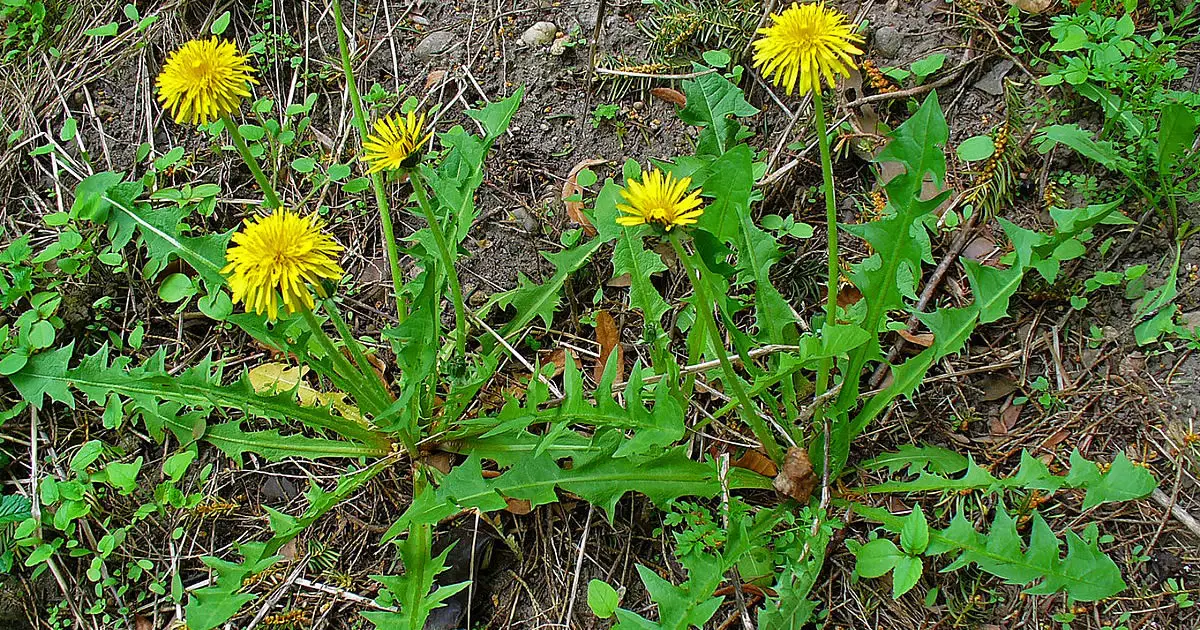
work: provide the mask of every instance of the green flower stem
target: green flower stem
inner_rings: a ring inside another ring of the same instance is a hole
[[[354,362],[366,381],[370,382],[380,399],[389,404],[392,399],[385,386],[376,376],[376,372],[368,360],[360,343],[353,335],[333,300],[328,298],[324,303],[325,309],[329,315],[345,346],[349,349]]]
[[[724,374],[726,383],[733,391],[742,408],[743,417],[772,460],[781,465],[783,461],[782,449],[765,422],[759,416],[753,403],[746,392],[730,361],[713,314],[714,302],[708,293],[703,275],[707,270],[702,261],[698,261],[686,252],[679,240],[678,229],[668,233],[669,239],[683,265],[693,286],[696,296],[695,308],[698,319],[708,332]]]
[[[836,322],[837,301],[839,273],[837,218],[829,140],[821,90],[813,90],[813,106],[818,137],[826,205],[828,262],[827,275],[827,292],[823,336],[830,334]],[[833,363],[832,357],[827,357],[820,360],[814,394],[818,400],[828,390]],[[824,406],[818,406],[814,413],[814,422],[819,424],[824,416]]]
[[[377,389],[365,385],[365,376],[354,367],[334,344],[311,310],[306,310],[302,312],[306,323],[314,337],[333,363],[335,372],[339,374],[345,382],[352,386],[347,393],[357,398],[361,397],[367,399],[358,401],[370,403],[372,408],[363,410],[374,415],[382,412],[388,405],[378,398]]]
[[[256,181],[262,190],[265,197],[265,204],[268,209],[281,208],[282,204],[271,183],[250,151],[238,129],[238,125],[232,120],[228,114],[222,114],[221,119],[232,138],[235,147],[252,173]]]
[[[466,319],[465,310],[461,287],[455,266],[455,260],[439,221],[431,206],[422,180],[419,173],[415,169],[410,171],[410,177],[417,200],[436,242],[443,265],[446,271],[451,289],[455,312],[456,351],[458,357],[465,357],[466,331]]]
[[[376,201],[396,299],[397,317],[402,323],[408,315],[409,305],[403,293],[403,276],[399,263],[399,258],[390,207],[385,193],[381,174],[377,172],[369,175]],[[369,134],[363,107],[354,76],[348,44],[343,25],[342,11],[339,0],[331,0],[344,75],[345,73],[347,88],[354,112],[353,121],[360,134],[360,144],[368,138]]]

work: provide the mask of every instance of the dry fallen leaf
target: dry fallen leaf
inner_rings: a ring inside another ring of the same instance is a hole
[[[1009,376],[1003,375],[989,375],[980,380],[976,385],[982,392],[982,400],[989,402],[999,400],[1016,391],[1018,387],[1017,382]]]
[[[772,460],[759,451],[755,450],[748,450],[740,457],[730,461],[730,465],[734,467],[750,470],[766,477],[773,478],[778,474],[778,467]]]
[[[515,515],[524,515],[529,514],[532,510],[532,506],[530,501],[526,499],[516,499],[505,497],[506,502],[507,504],[506,511]]]
[[[651,95],[659,99],[676,105],[680,107],[686,107],[686,96],[678,91],[671,88],[659,87],[650,90]]]
[[[782,470],[775,478],[773,484],[776,490],[802,503],[807,502],[816,487],[819,480],[809,459],[807,451],[798,447],[790,447],[787,452]]]
[[[619,276],[614,277],[606,283],[606,286],[616,288],[627,288],[631,286],[631,281],[630,274],[622,274]]]
[[[424,86],[424,91],[429,92],[440,83],[442,82],[446,75],[446,71],[442,70],[434,70],[428,74]]]
[[[261,394],[276,394],[286,392],[295,388],[299,403],[304,406],[318,406],[325,407],[332,406],[339,414],[348,419],[362,422],[362,416],[357,407],[346,401],[346,395],[341,392],[320,392],[301,380],[308,369],[276,362],[268,362],[252,368],[249,372],[249,379],[255,392]]]
[[[578,358],[573,351],[567,352],[560,348],[548,351],[542,363],[551,363],[555,365],[554,377],[560,376],[564,372],[568,355],[575,367],[578,368],[580,364]]]
[[[451,453],[443,452],[436,452],[430,454],[422,459],[423,463],[437,470],[443,474],[449,474],[452,467],[454,458]]]
[[[852,305],[861,300],[863,296],[860,290],[851,285],[845,285],[838,290],[838,307],[847,307]]]
[[[290,540],[279,549],[278,554],[282,556],[286,562],[292,562],[296,560],[298,553],[296,540],[294,538]]]
[[[995,418],[990,421],[989,425],[990,431],[993,436],[1000,436],[1007,435],[1018,422],[1024,405],[1009,405]]]
[[[154,623],[148,618],[141,615],[135,615],[134,619],[135,623],[135,630],[154,630]]]
[[[935,338],[932,333],[917,333],[919,334],[910,333],[906,330],[899,330],[898,333],[900,337],[909,342],[927,348],[933,345]]]
[[[595,366],[593,378],[598,381],[602,378],[610,358],[615,358],[616,364],[616,381],[623,381],[625,372],[624,367],[624,349],[620,342],[620,335],[613,317],[605,310],[599,310],[596,314],[596,339],[600,346],[600,358]]]
[[[972,240],[964,249],[962,255],[964,257],[977,262],[982,262],[989,257],[996,250],[996,246],[994,242],[988,238],[981,236]]]
[[[588,159],[580,162],[573,167],[569,173],[566,181],[563,186],[561,197],[566,208],[567,213],[571,220],[581,225],[586,235],[594,237],[597,233],[595,228],[582,212],[584,205],[583,201],[567,201],[574,196],[582,195],[583,189],[577,183],[577,176],[583,169],[607,163],[605,159]]]

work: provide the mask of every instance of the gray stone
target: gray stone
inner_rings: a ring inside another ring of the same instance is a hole
[[[554,41],[558,30],[557,26],[553,22],[541,21],[534,24],[524,31],[520,36],[520,41],[526,45],[531,47],[547,45]]]
[[[888,26],[884,26],[875,31],[873,38],[873,47],[882,55],[889,58],[895,58],[900,51],[904,37],[896,28]]]
[[[1003,79],[1014,66],[1014,63],[1010,60],[1002,60],[993,65],[991,69],[972,85],[973,87],[993,96],[1001,96],[1004,92]]]
[[[414,50],[414,54],[422,61],[428,61],[436,55],[446,52],[455,42],[455,35],[449,31],[436,31],[429,34],[418,43]]]
[[[1183,327],[1189,329],[1200,328],[1200,310],[1194,310],[1182,314],[1180,318],[1182,323]]]

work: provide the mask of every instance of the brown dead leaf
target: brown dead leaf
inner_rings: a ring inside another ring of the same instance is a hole
[[[624,367],[624,349],[620,342],[620,335],[615,321],[609,312],[605,310],[599,310],[596,314],[596,339],[600,346],[600,358],[594,369],[593,377],[597,382],[601,379],[607,367],[608,362],[612,357],[616,362],[616,381],[623,381],[625,372]]]
[[[286,562],[292,562],[296,560],[298,553],[296,540],[294,538],[290,540],[279,549],[278,554],[282,556]]]
[[[989,375],[981,380],[977,385],[982,391],[982,400],[989,402],[999,400],[1011,394],[1017,390],[1018,386],[1016,381],[1008,375]]]
[[[614,277],[607,282],[605,286],[616,288],[627,288],[631,286],[631,281],[630,274],[622,274],[619,276]]]
[[[931,346],[935,340],[933,333],[920,333],[914,334],[902,329],[898,331],[899,336],[905,340],[916,345],[927,348]]]
[[[686,96],[678,91],[671,88],[659,87],[650,90],[651,95],[659,99],[676,105],[680,107],[686,107]]]
[[[506,511],[515,515],[525,515],[532,512],[532,506],[530,501],[526,499],[516,499],[505,497],[505,499],[507,504]]]
[[[446,75],[446,71],[442,70],[434,70],[427,75],[424,86],[424,91],[428,92],[442,82]]]
[[[778,467],[772,460],[759,451],[755,450],[748,450],[740,457],[729,462],[731,466],[750,470],[766,477],[773,478],[778,475]]]
[[[863,296],[860,290],[852,285],[845,285],[839,289],[837,299],[839,307],[847,307],[852,305],[861,300]]]
[[[439,471],[444,474],[449,474],[453,463],[453,454],[444,452],[436,452],[427,456],[422,459],[423,463]]]
[[[997,417],[992,419],[989,423],[990,432],[994,436],[1002,436],[1007,435],[1012,428],[1016,426],[1024,405],[1008,405]]]
[[[807,451],[798,447],[790,447],[787,452],[782,470],[775,478],[773,484],[776,490],[802,503],[807,502],[817,485],[819,480],[809,459]]]
[[[583,189],[577,183],[578,173],[584,169],[607,163],[607,160],[599,159],[586,159],[576,164],[569,173],[566,181],[563,186],[561,196],[568,215],[572,221],[581,225],[586,235],[594,237],[597,233],[595,228],[582,212],[584,205],[583,201],[567,201],[575,195],[582,195]]]
[[[975,261],[981,262],[988,258],[996,248],[996,244],[991,240],[985,237],[981,236],[972,240],[963,250],[962,256]]]
[[[548,352],[543,359],[543,363],[551,363],[555,365],[554,377],[560,376],[565,370],[568,355],[577,369],[580,365],[579,360],[574,351],[566,352],[561,347]]]
[[[135,615],[134,619],[135,623],[135,630],[154,630],[154,625],[151,619],[141,615]]]

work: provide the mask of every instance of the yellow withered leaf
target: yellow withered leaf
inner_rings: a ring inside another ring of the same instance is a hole
[[[304,375],[308,373],[308,368],[300,366],[291,366],[278,362],[268,362],[252,368],[249,372],[249,379],[256,393],[263,394],[275,394],[295,389],[299,403],[305,406],[314,406],[331,407],[344,417],[357,422],[363,422],[362,415],[356,406],[346,401],[346,394],[338,391],[322,392],[315,389],[302,380]]]

